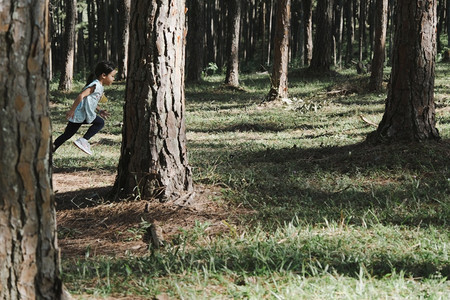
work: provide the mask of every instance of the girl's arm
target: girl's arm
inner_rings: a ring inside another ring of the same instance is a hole
[[[84,97],[88,96],[89,95],[94,92],[95,88],[95,86],[93,86],[91,87],[86,89],[79,94],[75,100],[71,108],[66,114],[66,118],[69,119],[73,118],[75,111],[78,105],[80,104]]]
[[[110,115],[110,113],[105,110],[102,110],[98,105],[96,109],[97,110],[99,114],[102,118],[107,119]]]

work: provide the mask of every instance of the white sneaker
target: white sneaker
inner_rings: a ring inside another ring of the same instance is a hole
[[[88,154],[88,155],[92,155],[92,153],[90,149],[90,145],[88,141],[87,140],[83,138],[80,138],[75,141],[74,142],[75,145],[84,152]]]

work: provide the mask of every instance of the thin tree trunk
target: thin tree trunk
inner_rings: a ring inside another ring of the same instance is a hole
[[[364,58],[365,45],[364,42],[365,33],[366,21],[366,12],[365,14],[366,2],[368,0],[360,0],[359,22],[359,35],[358,39],[359,43],[359,61],[362,62]]]
[[[227,48],[227,54],[228,58],[227,63],[227,67],[225,80],[225,84],[230,86],[237,87],[239,86],[239,44],[240,30],[241,8],[241,0],[230,0],[228,3],[228,25]]]
[[[94,43],[95,37],[95,23],[94,25],[95,19],[95,9],[94,0],[89,0],[87,1],[88,7],[88,65],[92,67],[95,63],[95,47]]]
[[[119,20],[118,18],[119,25],[118,60],[118,72],[116,76],[118,80],[123,80],[127,78],[128,53],[129,33],[130,11],[130,0],[120,0],[118,8],[119,10]]]
[[[426,1],[416,1],[412,4],[410,0],[397,0],[397,14],[395,27],[394,46],[391,80],[383,118],[376,132],[368,136],[370,141],[420,141],[430,139],[439,139],[439,134],[435,126],[434,84],[435,72],[436,40],[436,0]]]
[[[124,125],[122,135],[122,145],[117,177],[114,190],[120,194],[143,198],[156,198],[162,201],[174,200],[183,196],[191,194],[193,188],[191,170],[188,165],[186,145],[184,77],[185,53],[185,0],[166,1],[154,0],[150,1],[131,1],[131,15],[130,32],[129,64],[124,111]]]
[[[447,19],[447,46],[450,47],[450,0],[447,0],[446,4],[447,14],[446,13]]]
[[[288,71],[289,49],[289,40],[291,5],[291,0],[278,0],[277,6],[274,48],[274,62],[271,81],[271,89],[268,96],[269,100],[274,100],[278,98],[288,98]]]
[[[71,90],[72,86],[73,77],[74,69],[74,58],[75,50],[76,32],[75,28],[77,16],[77,4],[76,0],[66,1],[66,10],[65,29],[63,45],[64,45],[63,56],[63,71],[62,69],[59,85],[59,90]]]
[[[345,0],[336,0],[335,7],[336,7],[335,12],[335,33],[336,49],[337,47],[335,61],[337,66],[341,67],[342,61],[342,45],[343,23],[343,1]]]
[[[305,39],[304,50],[304,65],[309,66],[312,58],[313,48],[313,37],[312,33],[313,29],[312,18],[312,12],[313,8],[312,4],[312,0],[303,0],[304,14],[304,35]]]
[[[48,78],[49,49],[48,18],[48,1],[24,2],[17,6],[17,1],[2,1],[0,12],[2,18],[0,30],[0,115],[0,200],[0,299],[62,299],[62,286],[59,276],[59,266],[56,231],[56,213],[51,181],[50,147],[51,141],[51,126],[48,96],[49,83]]]
[[[383,75],[385,56],[386,33],[387,27],[388,0],[375,0],[377,1],[376,5],[375,30],[374,56],[372,62],[371,76],[369,86],[369,90],[375,90],[379,91],[382,89]]]

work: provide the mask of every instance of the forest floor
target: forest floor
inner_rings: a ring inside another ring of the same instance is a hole
[[[386,92],[370,93],[363,90],[369,78],[349,70],[322,76],[302,70],[291,72],[290,98],[284,102],[264,103],[269,79],[265,74],[242,75],[242,90],[232,90],[223,86],[222,76],[208,77],[202,84],[186,86],[186,109],[187,145],[195,192],[195,200],[191,205],[183,206],[138,197],[117,201],[108,195],[114,184],[121,147],[125,83],[118,82],[107,88],[107,108],[111,115],[103,129],[91,141],[93,156],[87,156],[68,141],[53,155],[53,188],[56,200],[58,243],[61,253],[61,277],[66,287],[76,299],[379,299],[448,299],[450,288],[449,236],[450,202],[450,65],[441,63],[437,68],[436,89],[436,120],[442,140],[438,142],[368,145],[363,142],[383,117]],[[62,133],[66,124],[65,113],[84,84],[78,81],[72,93],[59,92],[55,81],[50,94],[53,138]],[[155,233],[164,245],[156,250],[151,234]],[[77,134],[84,134],[86,125]]]
[[[195,200],[190,206],[185,206],[148,200],[126,201],[112,203],[106,200],[107,194],[114,184],[115,175],[107,172],[77,171],[68,173],[55,170],[53,181],[57,206],[57,219],[59,238],[59,246],[63,257],[68,258],[82,257],[91,255],[96,256],[111,255],[117,257],[128,255],[144,255],[148,253],[149,241],[146,235],[145,226],[150,223],[157,226],[158,237],[163,241],[169,241],[184,231],[191,230],[197,223],[206,223],[210,225],[205,233],[212,236],[229,231],[230,222],[235,223],[239,221],[234,216],[250,213],[248,209],[234,207],[217,200],[221,195],[220,189],[199,185],[195,186]]]

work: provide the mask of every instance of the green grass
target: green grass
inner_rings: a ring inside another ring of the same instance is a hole
[[[262,104],[269,87],[268,74],[241,75],[242,89],[227,89],[222,85],[223,77],[206,77],[204,84],[186,85],[186,99],[189,159],[194,172],[194,183],[222,187],[223,201],[250,209],[255,213],[241,216],[241,226],[230,230],[230,234],[211,238],[203,234],[209,225],[202,224],[178,237],[161,250],[152,252],[144,257],[91,257],[63,262],[62,271],[65,284],[74,294],[93,295],[140,295],[147,298],[162,294],[181,299],[240,298],[263,299],[449,299],[450,289],[449,233],[450,211],[450,140],[449,85],[450,64],[437,64],[435,94],[438,111],[435,119],[443,141],[395,145],[368,146],[362,143],[374,128],[362,121],[360,114],[378,124],[382,117],[386,93],[366,93],[363,86],[369,79],[346,69],[328,76],[312,74],[300,69],[290,73],[290,96],[294,103],[290,106]],[[63,144],[54,159],[55,169],[70,170],[100,169],[114,172],[117,165],[121,138],[121,122],[125,83],[118,83],[106,90],[112,115],[102,133],[95,137],[95,156],[87,158],[73,148]],[[54,137],[61,133],[65,125],[64,114],[77,93],[60,94],[52,84],[51,96]]]

